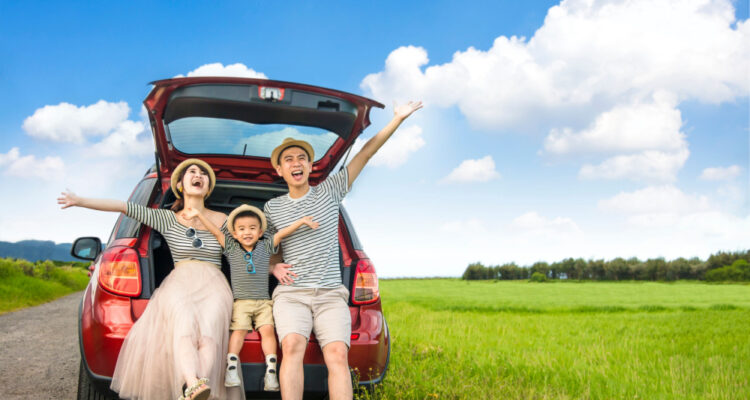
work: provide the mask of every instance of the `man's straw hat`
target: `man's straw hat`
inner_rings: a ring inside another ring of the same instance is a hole
[[[274,168],[279,167],[279,157],[283,151],[290,147],[299,147],[306,151],[307,154],[311,163],[314,161],[314,151],[312,147],[308,142],[288,137],[283,140],[281,144],[274,149],[271,154],[271,162]]]

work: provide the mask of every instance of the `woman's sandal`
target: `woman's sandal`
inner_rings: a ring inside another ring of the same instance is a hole
[[[209,398],[211,390],[208,384],[208,378],[201,378],[192,385],[184,390],[184,395],[177,399],[179,400],[206,400]]]

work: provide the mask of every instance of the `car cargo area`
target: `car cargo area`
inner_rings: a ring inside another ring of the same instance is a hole
[[[228,214],[235,208],[242,204],[248,204],[263,209],[265,202],[274,197],[286,193],[286,186],[257,184],[237,182],[223,182],[219,181],[214,191],[205,203],[208,208]],[[163,238],[161,234],[155,231],[151,231],[149,245],[151,257],[148,258],[150,277],[149,281],[152,282],[150,293],[157,288],[174,267],[172,257],[167,242]],[[342,258],[341,257],[342,279],[347,287],[351,287],[351,275]],[[174,203],[176,198],[172,192],[168,191],[161,202],[162,208],[169,209]],[[226,259],[222,256],[222,271],[229,281],[229,267]],[[272,293],[277,283],[275,277],[270,276],[269,289]]]

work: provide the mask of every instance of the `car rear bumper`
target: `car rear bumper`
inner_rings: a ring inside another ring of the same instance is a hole
[[[323,365],[304,365],[303,369],[304,373],[304,387],[306,392],[313,393],[324,393],[328,391],[327,382],[327,368]],[[263,381],[265,370],[265,365],[258,363],[242,363],[243,382],[246,393],[251,394],[258,394],[263,393]],[[86,362],[85,358],[82,359],[85,372],[87,373],[91,382],[100,393],[114,393],[110,388],[112,378],[96,374],[91,371]],[[371,380],[358,382],[358,386],[368,386],[382,382],[385,376],[385,370],[379,376]]]
[[[306,392],[328,392],[327,379],[328,373],[325,364],[306,364],[303,366],[304,376],[304,387]],[[242,363],[242,372],[245,391],[249,393],[257,393],[263,391],[263,380],[266,367],[264,363]],[[385,356],[385,366],[382,371],[365,377],[361,376],[354,376],[358,371],[352,369],[353,379],[360,386],[370,386],[382,382],[386,375],[389,364],[391,348],[387,325],[385,325],[385,338],[387,338],[387,350]],[[359,345],[354,341],[350,352],[359,350],[368,351],[364,347],[369,345]],[[243,350],[253,344],[245,342],[246,347]],[[283,358],[279,362],[279,369],[283,362]],[[308,345],[317,345],[315,342]]]

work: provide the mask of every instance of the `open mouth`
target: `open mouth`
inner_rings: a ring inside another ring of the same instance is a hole
[[[203,182],[199,180],[198,181],[194,181],[192,182],[192,186],[196,188],[201,188],[203,186]]]
[[[301,179],[303,175],[303,172],[301,171],[293,171],[291,174],[291,176],[295,179]]]

